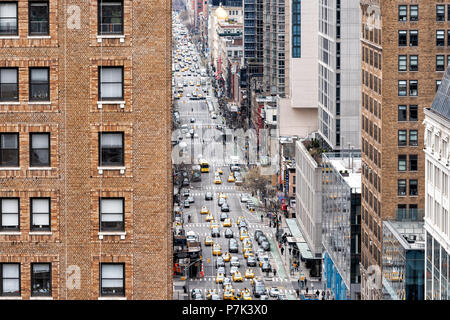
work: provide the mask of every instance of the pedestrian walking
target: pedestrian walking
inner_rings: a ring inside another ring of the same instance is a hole
[[[274,267],[273,272],[275,278],[276,276],[276,269]]]
[[[284,255],[284,247],[281,247],[281,254]],[[281,245],[281,244],[280,243],[280,245]]]
[[[191,216],[189,213],[188,218],[188,223],[192,222],[191,221]]]
[[[319,298],[320,294],[319,289],[318,291],[317,289],[316,294]]]
[[[307,286],[307,281],[306,276],[304,280],[304,285]]]
[[[306,294],[308,294],[308,290],[309,290],[307,286],[306,288]]]
[[[261,214],[261,222],[263,222],[263,214]]]

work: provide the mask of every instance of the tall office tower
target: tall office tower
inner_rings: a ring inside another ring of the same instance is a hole
[[[430,109],[424,108],[425,117],[424,121],[425,129],[424,147],[425,157],[425,217],[426,249],[424,270],[426,275],[425,284],[425,299],[430,300],[450,300],[450,222],[449,218],[450,204],[449,190],[450,162],[449,146],[450,130],[450,68],[449,66]]]
[[[265,93],[285,97],[287,89],[286,74],[286,68],[285,64],[286,58],[286,41],[285,37],[286,33],[286,22],[285,11],[286,5],[285,0],[265,0],[264,9],[264,87]]]
[[[362,283],[361,290],[363,299],[381,299],[382,286],[381,275],[383,271],[381,267],[383,251],[382,242],[382,230],[383,220],[423,220],[425,181],[423,143],[424,128],[422,124],[424,117],[423,109],[431,105],[438,86],[443,76],[450,52],[450,32],[447,31],[450,19],[450,1],[386,1],[361,0],[362,23],[361,28],[362,72],[361,97],[362,103],[361,136],[363,169],[362,182],[362,264],[361,269]]]
[[[319,133],[328,146],[334,150],[360,149],[360,143],[361,135],[360,131],[361,97],[360,91],[361,81],[360,51],[360,7],[358,1],[352,0],[320,0],[319,5],[319,78]]]
[[[100,1],[31,1],[20,0],[0,2],[0,33],[2,39],[0,53],[0,202],[0,295],[23,299],[172,299],[172,260],[171,205],[172,201],[170,129],[171,119],[171,1],[150,2],[142,0]]]

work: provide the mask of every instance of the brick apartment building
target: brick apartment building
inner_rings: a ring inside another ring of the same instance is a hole
[[[363,299],[382,299],[381,274],[374,272],[378,284],[375,288],[370,285],[374,278],[370,276],[374,270],[372,265],[381,267],[383,258],[382,237],[383,220],[423,220],[425,181],[423,143],[424,129],[422,123],[424,119],[423,109],[430,107],[450,57],[450,1],[384,0],[361,0],[362,90],[362,142],[362,248],[361,267],[362,285],[361,290]]]
[[[172,244],[171,223],[172,201],[170,128],[171,114],[171,1],[119,0],[52,0],[46,1],[9,0],[0,2],[0,299],[172,299]]]

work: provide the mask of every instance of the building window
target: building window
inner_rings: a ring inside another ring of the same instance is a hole
[[[399,80],[398,83],[398,95],[401,96],[406,96],[407,94],[407,81],[405,80]]]
[[[125,296],[125,277],[124,275],[125,271],[124,269],[125,265],[120,263],[101,263],[100,266],[101,279],[100,282],[100,296]]]
[[[0,5],[0,35],[18,35],[18,25],[17,6],[17,2],[2,2]]]
[[[412,96],[417,96],[418,94],[418,81],[416,80],[410,80],[409,83],[409,95]]]
[[[100,231],[124,231],[124,198],[100,198]]]
[[[441,83],[441,80],[436,80],[436,92],[437,92]]]
[[[409,108],[409,121],[414,121],[412,122],[418,121],[418,106],[416,105],[410,105]]]
[[[18,101],[18,68],[0,68],[0,101]]]
[[[436,45],[439,46],[444,46],[445,44],[445,31],[443,30],[437,30],[436,33]]]
[[[416,30],[410,30],[410,46],[418,46],[418,31]]]
[[[51,222],[50,215],[50,198],[31,198],[30,201],[31,206],[30,210],[31,214],[31,231],[51,231],[50,220]]]
[[[418,5],[410,5],[410,21],[418,21]]]
[[[409,145],[412,146],[417,146],[418,144],[418,131],[416,130],[410,130],[409,133]]]
[[[409,155],[409,170],[412,171],[417,171],[418,169],[418,155]]]
[[[406,219],[407,212],[407,208],[406,204],[398,204],[397,207],[397,219],[401,221],[405,219]]]
[[[412,71],[418,71],[418,56],[416,55],[410,55],[409,58],[409,65],[410,63],[409,70]]]
[[[399,30],[398,33],[398,46],[407,46],[407,31],[403,30]]]
[[[445,55],[437,55],[436,58],[436,71],[445,71]]]
[[[48,2],[33,2],[29,1],[29,35],[49,35],[49,6]]]
[[[409,207],[409,219],[416,221],[418,217],[418,209],[417,204],[410,204]]]
[[[407,71],[407,56],[405,55],[399,55],[398,58],[398,71]]]
[[[19,224],[19,216],[20,216],[19,212],[20,208],[19,203],[19,198],[2,198],[0,201],[0,231],[18,231],[20,227]]]
[[[21,292],[20,291],[20,263],[0,263],[0,296],[20,296]]]
[[[99,91],[100,89],[99,96],[100,100],[123,100],[123,67],[99,67]]]
[[[51,263],[31,263],[31,296],[51,296],[52,292],[51,269]]]
[[[50,167],[50,133],[30,133],[30,167]]]
[[[406,171],[407,167],[407,156],[405,155],[398,155],[398,171]]]
[[[19,167],[19,137],[18,133],[0,133],[0,167]]]
[[[123,34],[123,19],[124,21],[123,12],[123,1],[116,1],[99,0],[98,24],[99,30],[98,29],[99,34],[103,35],[110,34]]]
[[[409,180],[409,195],[412,196],[417,196],[418,194],[418,180],[414,179],[410,179],[412,180]]]
[[[407,106],[405,105],[399,105],[398,108],[398,121],[407,121]]]
[[[401,196],[406,196],[406,180],[404,179],[399,179],[398,182],[398,195]]]
[[[399,130],[398,133],[398,146],[406,146],[407,144],[407,130]]]
[[[49,72],[49,68],[30,68],[30,92],[29,101],[50,101],[50,91]]]
[[[124,166],[124,147],[123,149],[124,141],[123,141],[124,137],[123,133],[119,132],[111,133],[113,132],[100,132],[99,135],[99,144],[100,148],[99,157],[99,166]]]
[[[444,21],[445,19],[445,5],[437,5],[436,8],[436,21]]]
[[[407,6],[405,5],[399,5],[398,8],[398,16],[399,21],[407,21]]]

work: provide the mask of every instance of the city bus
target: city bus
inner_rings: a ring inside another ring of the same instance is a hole
[[[202,174],[204,172],[209,172],[209,163],[204,159],[200,159],[199,162],[201,169]]]

